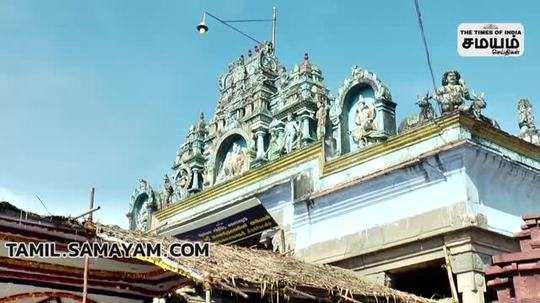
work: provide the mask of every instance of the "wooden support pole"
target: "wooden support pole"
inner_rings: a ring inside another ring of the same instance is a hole
[[[347,301],[354,303],[362,303],[362,302],[346,296],[343,295],[339,293],[337,295],[342,298],[346,300]]]
[[[79,219],[80,218],[90,214],[98,210],[100,210],[100,206],[97,207],[92,209],[91,209],[88,211],[78,216],[73,218],[75,220]]]
[[[296,295],[307,299],[319,301],[317,300],[320,299],[315,296],[289,287],[285,287],[284,290],[285,291],[287,291],[296,294]]]
[[[445,266],[447,273],[451,291],[452,296],[454,300],[454,301],[459,303],[459,298],[455,283],[453,277],[452,268],[448,250],[445,244],[443,244],[443,249],[445,260]]]
[[[243,298],[248,299],[249,296],[245,293],[243,292],[239,289],[226,284],[222,282],[218,282],[219,285],[224,289],[232,292],[243,297]]]
[[[332,300],[326,297],[322,297],[315,295],[287,286],[283,288],[282,293],[294,298],[303,299],[313,300],[319,302],[332,302]],[[245,293],[262,294],[260,288],[242,288],[238,289]],[[270,297],[271,302],[275,302],[273,295],[279,296],[279,292],[276,290],[270,290],[266,289],[266,292]],[[318,289],[322,294],[328,292],[324,289]]]
[[[83,285],[83,294],[82,303],[86,303],[87,301],[88,283],[88,274],[89,260],[88,256],[85,256],[84,263]]]
[[[203,289],[205,292],[205,303],[211,303],[211,286],[208,280],[205,278],[203,282]]]
[[[85,255],[84,265],[83,286],[83,288],[82,303],[86,303],[87,301],[88,287],[88,282],[89,262],[89,257]],[[90,205],[89,209],[92,210],[94,205],[94,202],[95,188],[92,187],[91,192]],[[89,215],[88,219],[91,223],[93,219],[93,212],[90,212]]]
[[[281,250],[280,248],[280,253],[284,254],[287,250],[286,248],[285,235],[283,228],[280,228],[279,231],[280,242]]]

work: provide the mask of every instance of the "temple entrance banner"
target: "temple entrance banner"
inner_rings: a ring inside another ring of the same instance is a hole
[[[239,204],[232,208],[241,208],[241,210],[229,208],[218,212],[211,216],[199,220],[189,225],[191,230],[183,230],[174,236],[180,239],[199,241],[205,241],[217,243],[232,243],[261,233],[266,230],[277,226],[277,223],[258,199],[253,198]]]

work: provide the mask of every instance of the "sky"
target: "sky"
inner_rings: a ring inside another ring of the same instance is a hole
[[[251,41],[211,19],[207,20],[211,31],[205,36],[199,36],[195,30],[204,9],[224,19],[270,18],[273,5],[278,8],[277,54],[283,64],[289,68],[301,61],[307,51],[311,61],[322,69],[328,87],[334,95],[354,64],[373,71],[389,86],[397,107],[397,122],[415,111],[416,96],[432,88],[412,0],[354,1],[126,1],[75,1],[1,0],[0,6],[0,200],[7,200],[22,208],[43,214],[78,215],[88,208],[91,187],[96,187],[96,204],[103,208],[95,214],[99,221],[126,227],[130,196],[141,177],[157,187],[169,169],[190,125],[195,122],[200,112],[212,116],[217,100],[217,79],[229,63],[254,46]],[[506,132],[518,133],[516,103],[520,97],[527,97],[539,111],[538,75],[540,64],[540,2],[527,0],[517,1],[437,1],[419,0],[437,84],[444,70],[457,69],[472,90],[485,92],[488,105],[486,115],[496,119]],[[515,58],[482,58],[460,57],[456,49],[456,27],[463,22],[522,23],[525,29],[525,50],[523,56]],[[269,23],[237,25],[260,40],[269,40],[271,31]],[[43,200],[48,211],[41,205],[35,194]]]

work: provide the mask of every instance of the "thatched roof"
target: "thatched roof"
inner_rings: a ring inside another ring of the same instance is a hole
[[[216,244],[210,244],[210,256],[206,257],[182,258],[163,260],[146,260],[156,264],[168,264],[169,270],[173,269],[193,281],[216,289],[227,290],[242,296],[249,292],[257,291],[261,295],[278,292],[286,295],[313,299],[326,300],[334,297],[352,302],[359,300],[379,302],[418,302],[426,303],[435,301],[392,289],[388,287],[367,281],[356,273],[352,271],[326,265],[316,265],[300,261],[291,257],[271,252],[240,247]],[[106,241],[119,242],[151,242],[169,245],[173,242],[186,242],[175,238],[150,235],[109,226],[97,224],[96,236]]]
[[[178,258],[165,257],[157,258],[144,258],[143,260],[177,273],[196,284],[213,289],[231,292],[244,297],[248,296],[253,297],[278,294],[298,298],[327,301],[337,299],[356,303],[360,302],[427,303],[441,302],[399,291],[368,281],[353,271],[326,265],[319,265],[303,262],[288,256],[266,251],[234,246],[209,243],[210,255],[206,257]],[[95,236],[98,240],[110,242],[129,243],[137,242],[148,243],[161,243],[163,249],[174,242],[185,243],[189,242],[170,237],[152,235],[138,231],[129,231],[116,226],[93,223],[83,225],[71,218],[53,216],[45,217],[32,213],[28,213],[6,202],[0,202],[0,214],[17,218],[21,217],[54,225],[59,228],[75,231],[84,230],[89,237]]]
[[[11,203],[7,201],[0,201],[0,215],[15,218],[20,218],[20,219],[37,221],[45,223],[50,224],[69,229],[79,230],[83,230],[83,226],[76,220],[70,217],[60,216],[54,215],[44,216],[31,212],[21,209]]]

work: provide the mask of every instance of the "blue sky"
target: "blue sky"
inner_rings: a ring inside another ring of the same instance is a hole
[[[354,64],[373,71],[388,84],[397,104],[398,120],[413,112],[416,96],[431,87],[412,0],[355,1],[53,1],[2,0],[0,4],[0,200],[7,199],[19,206],[41,213],[46,213],[33,194],[42,198],[51,212],[64,215],[80,213],[87,208],[90,188],[96,186],[96,202],[103,207],[96,216],[103,222],[125,226],[130,194],[141,176],[157,186],[170,166],[189,126],[201,111],[211,116],[217,99],[217,78],[230,62],[253,45],[249,40],[209,19],[210,33],[203,39],[193,30],[205,9],[225,19],[246,18],[270,18],[272,6],[278,7],[278,55],[287,68],[301,61],[304,53],[309,52],[311,60],[323,70],[328,86],[334,94]],[[496,119],[507,132],[517,133],[516,99],[526,95],[539,108],[538,77],[540,58],[540,4],[535,1],[434,1],[420,0],[437,82],[446,69],[458,69],[469,86],[477,91],[485,91],[488,103],[487,115]],[[521,22],[525,28],[525,54],[518,58],[459,58],[456,49],[456,28],[461,22]],[[241,27],[261,40],[270,38],[270,27],[266,24],[245,25]]]

